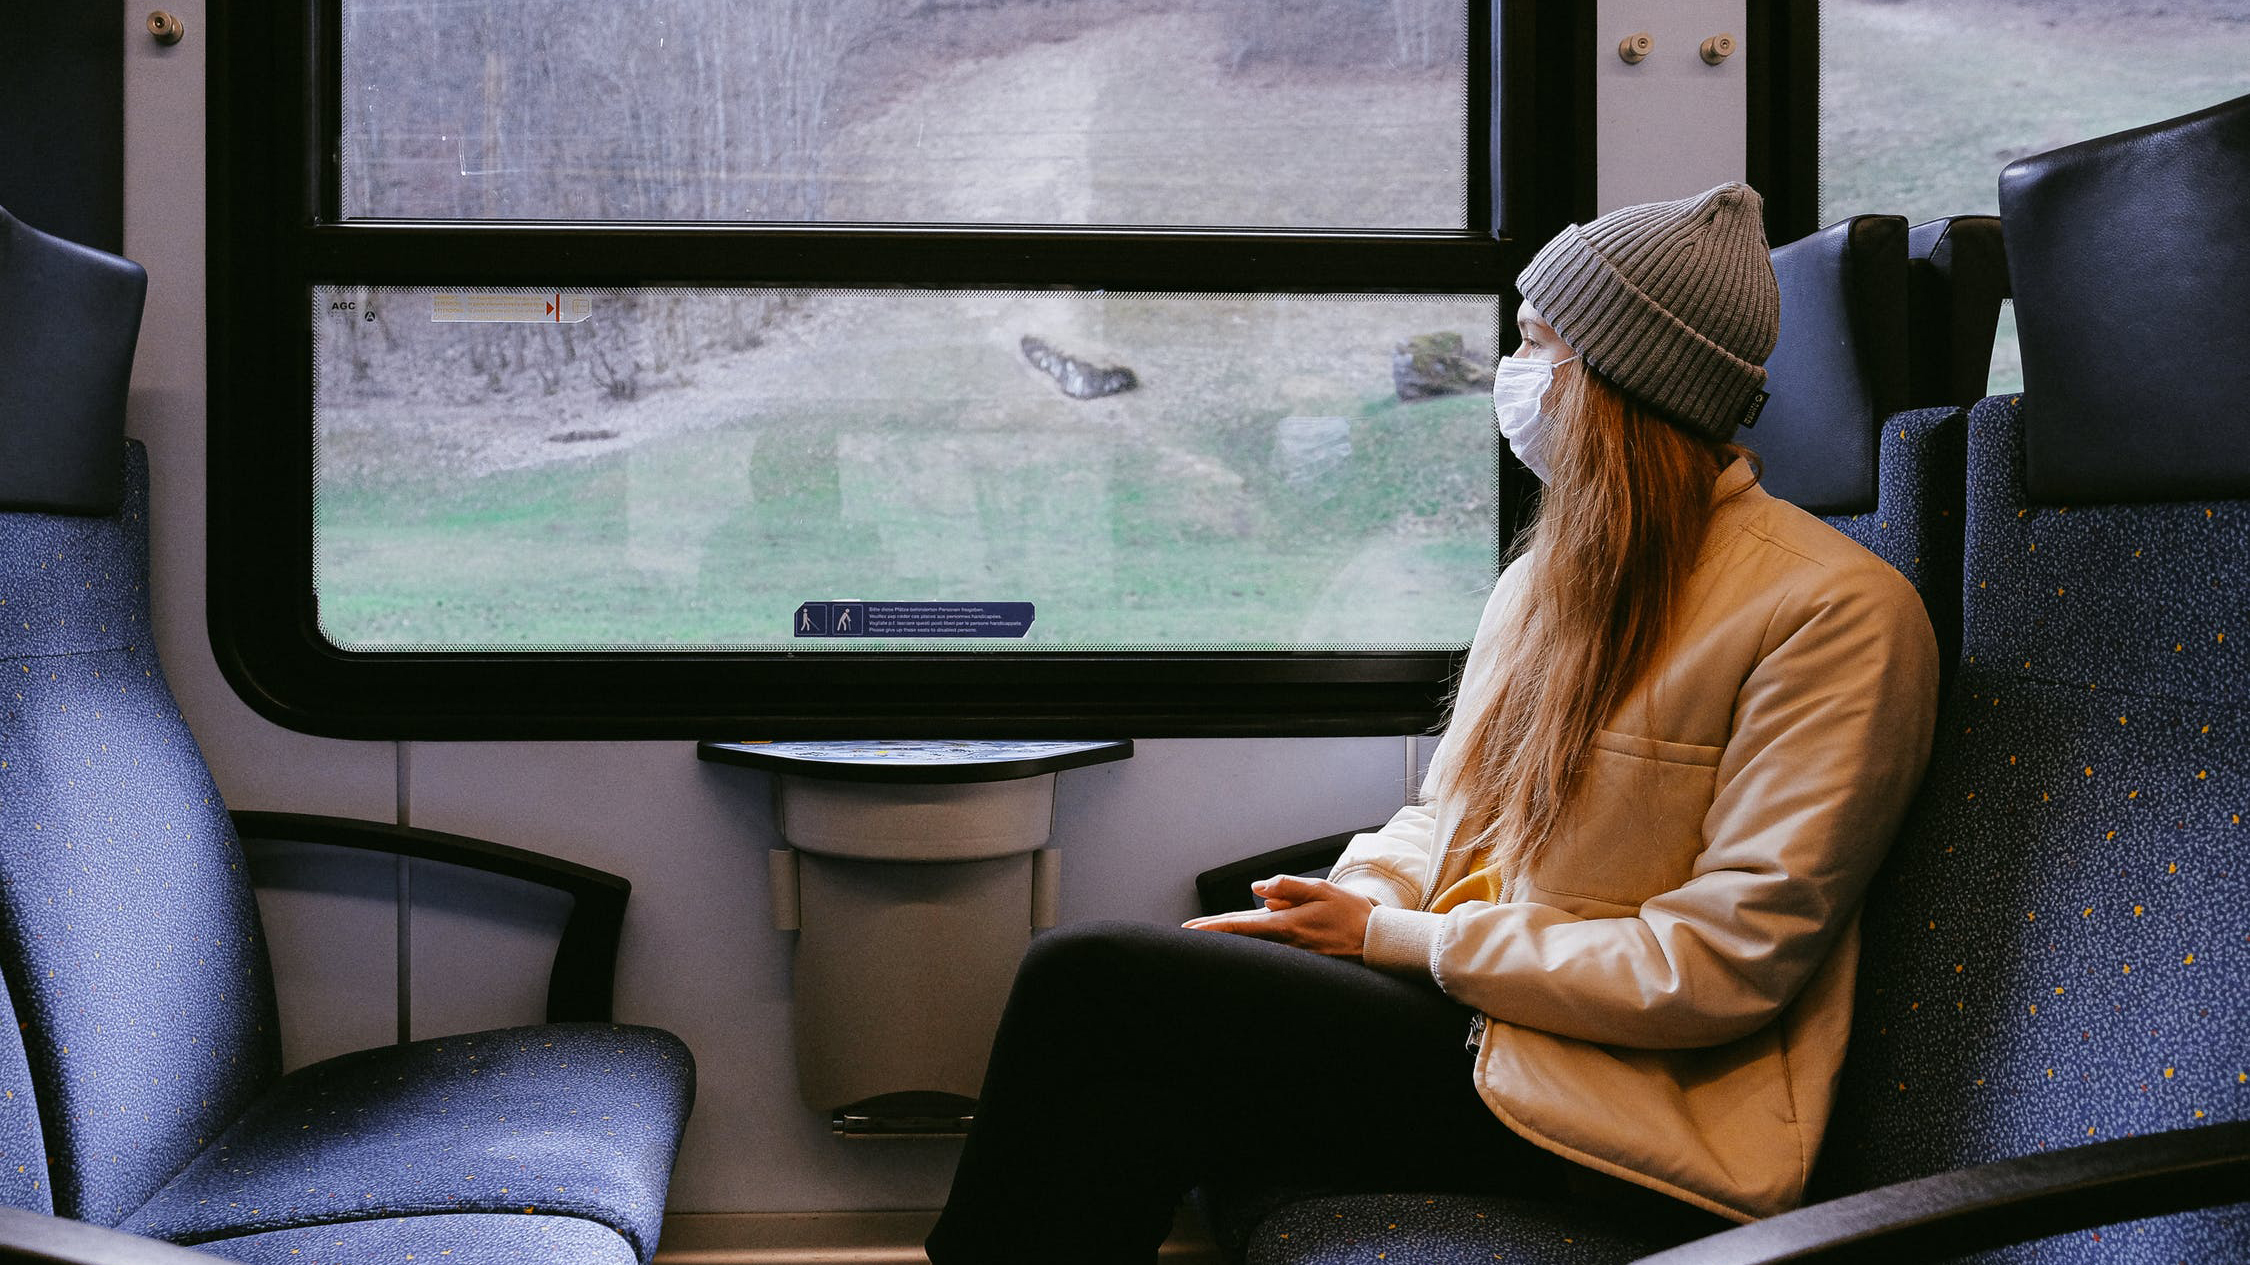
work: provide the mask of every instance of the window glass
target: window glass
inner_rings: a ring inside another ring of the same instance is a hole
[[[551,220],[681,220],[1462,229],[1466,225],[1467,6],[1459,0],[636,0],[562,6],[528,0],[343,0],[343,205],[346,217]]]
[[[2015,393],[2023,390],[2023,374],[2018,336],[2012,300],[2003,300],[1996,326],[1994,351],[1988,374],[1987,393],[1994,395]]]
[[[1897,213],[1916,223],[1958,214],[1997,214],[1997,179],[2002,168],[2019,158],[2201,109],[2242,93],[2250,0],[2178,0],[2163,4],[2121,4],[2100,0],[2000,0],[1965,5],[1954,0],[1823,0],[1820,11],[1820,219],[1823,224],[1857,213]]]
[[[1497,450],[1488,391],[1500,317],[1493,297],[680,289],[526,291],[333,286],[315,288],[315,587],[322,633],[345,650],[750,648],[771,650],[1456,649],[1466,644],[1495,575]]]

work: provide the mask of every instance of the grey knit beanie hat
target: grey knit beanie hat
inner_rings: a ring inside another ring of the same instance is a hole
[[[1748,185],[1731,182],[1682,200],[1629,206],[1566,229],[1538,253],[1517,280],[1519,292],[1587,364],[1628,394],[1676,422],[1716,439],[1726,440],[1764,404],[1765,361],[1775,347],[1779,326],[1779,295],[1762,226],[1762,198]]]

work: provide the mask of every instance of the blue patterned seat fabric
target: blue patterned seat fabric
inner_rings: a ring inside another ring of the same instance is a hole
[[[2250,1117],[2250,776],[2250,504],[2239,502],[2033,507],[2022,496],[2022,417],[2017,400],[1992,398],[1970,416],[1965,656],[1944,707],[1928,780],[1866,907],[1860,994],[1842,1096],[1816,1179],[1817,1193],[1838,1194],[2002,1158],[2134,1134]],[[2237,1206],[1996,1251],[1991,1261],[2250,1261],[2250,1207]]]
[[[224,806],[164,680],[152,642],[147,600],[147,470],[145,450],[129,445],[124,504],[112,515],[0,514],[0,675],[0,803],[8,829],[0,850],[0,906],[8,932],[4,952],[46,1134],[57,1215],[114,1226],[171,1177],[279,1074],[279,1048],[272,987],[255,901]]]
[[[1531,1200],[1489,1196],[1388,1193],[1317,1198],[1293,1203],[1266,1219],[1255,1229],[1248,1246],[1247,1265],[1358,1265],[1383,1259],[1409,1265],[1488,1265],[1497,1258],[1518,1265],[1607,1265],[1636,1259],[1662,1245],[1619,1233],[1616,1225],[1589,1211]]]
[[[281,1077],[271,972],[244,859],[218,791],[166,685],[151,642],[147,594],[147,461],[138,443],[127,445],[124,506],[113,516],[0,513],[0,928],[0,953],[21,1024],[23,1064],[0,1042],[0,1153],[20,1169],[0,1175],[0,1201],[188,1243],[224,1239],[249,1252],[292,1227],[436,1213],[493,1261],[548,1258],[501,1254],[510,1232],[557,1213],[574,1226],[523,1245],[593,1243],[578,1259],[646,1258],[654,1251],[668,1175],[692,1093],[693,1061],[678,1040],[655,1029],[589,1024],[514,1029],[357,1052]],[[360,1227],[336,1232],[350,1243],[421,1242]]]
[[[693,1060],[677,1039],[657,1029],[601,1024],[563,1024],[501,1030],[359,1051],[292,1072],[119,1228],[188,1245],[253,1232],[377,1216],[472,1212],[567,1214],[615,1227],[644,1257],[656,1246],[667,1176],[691,1092]]]
[[[14,1009],[5,986],[0,988],[0,1078],[0,1205],[51,1215],[53,1208],[47,1173],[46,1153],[29,1069]],[[4,821],[7,808],[4,796],[0,796],[0,821]]]
[[[1960,596],[1963,543],[1962,489],[1964,480],[1966,409],[1942,407],[1900,412],[1885,421],[1879,444],[1877,509],[1869,513],[1829,516],[1824,520],[1889,563],[1914,585],[1929,613],[1938,640],[1941,665],[1953,662],[1960,646]]]
[[[363,1265],[367,1262],[431,1261],[444,1265],[636,1265],[637,1255],[625,1240],[601,1224],[572,1217],[541,1214],[508,1216],[439,1214],[377,1219],[273,1231],[203,1243],[196,1249],[248,1265]]]

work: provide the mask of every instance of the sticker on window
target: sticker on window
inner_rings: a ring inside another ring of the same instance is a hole
[[[528,294],[440,292],[432,296],[431,321],[436,322],[502,323],[574,323],[586,320],[591,316],[592,296],[584,293],[551,292]]]
[[[836,601],[803,602],[792,617],[795,637],[942,638],[1020,638],[1026,635],[1036,615],[1033,602]]]

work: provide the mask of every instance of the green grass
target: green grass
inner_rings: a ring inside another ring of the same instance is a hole
[[[1040,617],[1025,643],[938,642],[947,649],[1199,644],[1302,645],[1308,627],[1330,630],[1329,640],[1446,645],[1465,643],[1492,577],[1491,418],[1481,395],[1403,405],[1387,399],[1316,403],[1351,420],[1353,457],[1310,483],[1290,484],[1253,441],[1270,417],[1210,435],[1241,482],[1224,492],[1167,474],[1164,458],[1130,432],[1007,424],[970,428],[939,410],[802,421],[746,418],[736,425],[652,439],[628,451],[469,478],[427,478],[325,487],[317,511],[321,622],[332,641],[357,648],[409,645],[545,647],[775,644],[821,650],[786,636],[796,605],[818,599],[1035,601]],[[1391,590],[1387,576],[1422,576],[1413,592]],[[1358,592],[1338,589],[1339,578],[1363,577]]]

